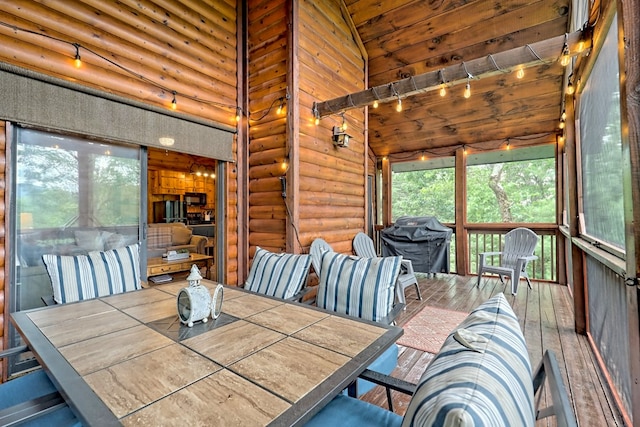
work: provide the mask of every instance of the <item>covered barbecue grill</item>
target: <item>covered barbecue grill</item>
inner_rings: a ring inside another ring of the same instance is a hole
[[[450,228],[443,225],[434,217],[427,216],[423,217],[414,217],[404,216],[397,219],[394,225],[382,230],[381,235],[383,256],[395,256],[400,255],[412,261],[414,271],[426,273],[449,273],[450,255],[449,254],[451,237],[453,232]]]

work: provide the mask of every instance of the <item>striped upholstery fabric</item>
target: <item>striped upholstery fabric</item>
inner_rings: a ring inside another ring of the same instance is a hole
[[[408,426],[534,426],[534,404],[531,367],[524,338],[517,319],[502,292],[488,300],[473,311],[446,340],[441,349],[423,375],[408,407],[402,425]]]
[[[273,253],[259,247],[257,247],[245,286],[245,289],[258,293],[285,299],[291,298],[299,292],[305,283],[311,263],[311,259],[309,255],[302,255],[282,253]]]
[[[395,283],[400,270],[402,257],[366,258],[360,258],[329,251],[321,253],[322,258],[320,266],[319,283],[316,302],[318,307],[355,317],[375,321],[379,321],[391,311],[394,298]]]
[[[103,252],[97,251],[86,255],[68,256],[45,254],[43,259],[53,287],[54,300],[58,303],[66,303],[136,290],[141,288],[139,258],[139,244],[127,246]]]

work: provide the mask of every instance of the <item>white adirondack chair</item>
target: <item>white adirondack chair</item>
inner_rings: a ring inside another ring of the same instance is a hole
[[[422,300],[421,294],[413,268],[411,260],[403,258],[400,273],[396,282],[396,296],[399,303],[406,304],[406,300],[404,290],[408,287],[414,285],[416,289],[418,300]],[[372,239],[367,234],[360,232],[354,237],[353,244],[354,250],[357,256],[372,258],[378,256]]]
[[[504,283],[503,276],[507,276],[511,279],[512,294],[516,295],[520,277],[524,277],[528,284],[529,288],[532,288],[526,269],[528,262],[539,258],[533,254],[539,238],[532,230],[521,227],[512,230],[505,235],[503,250],[498,252],[485,252],[479,254],[477,287],[480,286],[481,278],[484,273],[493,273],[498,275],[502,283]],[[501,256],[500,265],[495,265],[487,264],[488,258],[493,256]]]

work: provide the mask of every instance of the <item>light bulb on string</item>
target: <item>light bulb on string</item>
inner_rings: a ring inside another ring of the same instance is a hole
[[[82,63],[79,51],[80,46],[76,43],[73,44],[73,45],[76,49],[76,53],[74,63],[76,68],[80,68],[82,64]]]
[[[566,94],[569,95],[573,95],[573,94],[575,90],[571,81],[569,81],[569,82],[566,89]]]
[[[401,112],[402,110],[402,101],[399,96],[398,99],[396,109],[397,112]]]
[[[240,122],[241,118],[241,109],[238,107],[236,110],[236,114],[235,118],[236,122]]]
[[[319,117],[315,117],[314,122],[315,125],[318,126],[320,122],[320,121]]]
[[[566,120],[567,115],[565,110],[563,110],[561,116],[561,120],[564,121]]]
[[[171,104],[171,108],[174,110],[178,109],[177,108],[176,91],[173,91],[172,94],[173,94],[173,98]]]
[[[582,40],[580,40],[577,45],[576,47],[576,51],[579,53],[582,53],[584,51],[585,47],[585,42]]]
[[[423,153],[420,158],[421,161],[425,161],[426,159],[426,157]]]
[[[567,66],[570,62],[570,52],[568,46],[565,44],[563,48],[562,54],[560,60],[560,64],[563,66]]]
[[[506,150],[510,150],[510,143],[508,140],[506,143]]]
[[[446,95],[446,88],[444,84],[442,84],[440,89],[439,93],[441,97],[445,97]]]
[[[565,125],[565,122],[564,121],[560,121],[559,126],[560,129],[564,129]]]
[[[516,74],[516,78],[518,79],[522,79],[524,76],[524,70],[521,66],[517,71]]]
[[[282,97],[280,100],[280,103],[277,109],[277,114],[280,115],[283,113],[284,104],[284,100]]]
[[[464,98],[470,98],[471,94],[470,82],[468,81],[467,81],[464,92]]]
[[[373,105],[372,105],[374,109],[378,108],[379,104],[378,100],[374,100]]]

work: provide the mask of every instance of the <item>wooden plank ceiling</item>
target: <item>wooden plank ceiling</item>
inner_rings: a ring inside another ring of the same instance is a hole
[[[369,56],[369,87],[374,87],[512,49],[565,34],[568,30],[570,0],[384,0],[344,0]],[[528,145],[555,141],[562,109],[564,69],[557,60],[526,69],[524,77],[519,79],[511,72],[470,80],[471,96],[467,100],[463,95],[465,84],[449,87],[444,98],[436,90],[402,99],[402,112],[396,112],[396,102],[383,103],[377,109],[369,108],[369,145],[377,156],[391,155],[394,159],[415,159],[422,156],[449,154],[461,146],[480,148],[484,150],[504,147],[508,139],[510,146]]]

